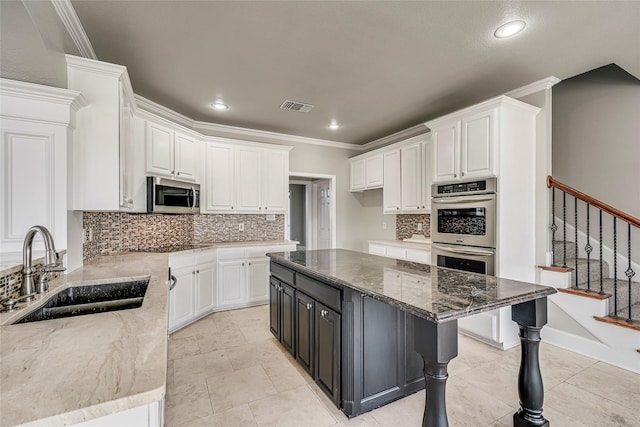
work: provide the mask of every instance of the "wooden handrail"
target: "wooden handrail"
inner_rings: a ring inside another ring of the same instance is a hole
[[[547,188],[555,187],[583,201],[627,223],[640,228],[640,219],[633,216],[611,206],[579,191],[548,176],[547,179]]]

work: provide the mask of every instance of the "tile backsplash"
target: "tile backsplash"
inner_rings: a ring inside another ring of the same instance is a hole
[[[105,212],[83,212],[83,227],[91,236],[91,240],[83,243],[83,258],[85,262],[101,255],[127,251],[151,249],[164,246],[176,246],[194,243],[263,240],[284,240],[284,215],[275,215],[275,221],[266,221],[266,215],[227,215],[221,214],[203,215],[136,214]],[[245,231],[239,231],[241,223]]]
[[[396,216],[396,239],[401,240],[405,238],[409,238],[414,234],[424,234],[427,238],[430,237],[430,214],[400,214]],[[422,231],[418,230],[418,224],[422,223]]]

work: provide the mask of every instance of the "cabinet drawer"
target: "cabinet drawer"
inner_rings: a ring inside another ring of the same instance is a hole
[[[210,250],[197,252],[196,251],[195,261],[196,259],[196,264],[199,264],[212,262],[216,262],[216,258],[217,252],[215,249]]]
[[[256,247],[249,247],[245,248],[246,252],[246,257],[249,258],[256,258],[265,257],[266,253],[271,252],[275,252],[272,247],[268,246],[258,246]]]
[[[296,287],[301,291],[312,297],[336,311],[341,312],[341,291],[333,287],[300,274],[296,274]]]
[[[172,269],[176,269],[183,268],[189,266],[193,266],[196,261],[194,254],[188,254],[184,255],[169,255],[169,265]]]
[[[386,248],[383,246],[375,244],[369,244],[369,253],[375,255],[386,256]]]
[[[218,260],[243,260],[246,256],[245,257],[246,249],[243,247],[239,248],[227,248],[218,250]]]
[[[402,248],[394,247],[387,247],[386,250],[386,256],[391,258],[400,259],[405,259],[406,257],[406,250]]]
[[[279,264],[271,262],[270,269],[271,275],[274,276],[287,283],[292,284],[294,283],[294,278],[295,272]]]
[[[420,250],[406,249],[406,260],[426,264],[431,264],[431,253],[427,251]]]

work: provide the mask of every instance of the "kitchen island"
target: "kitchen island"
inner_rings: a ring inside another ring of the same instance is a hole
[[[546,322],[546,297],[556,292],[554,288],[499,278],[337,249],[280,253],[271,253],[271,330],[320,386],[347,415],[354,416],[415,391],[423,385],[427,388],[423,426],[447,426],[445,391],[448,364],[457,354],[457,319],[496,308],[512,306],[513,318],[520,327],[522,357],[518,385],[521,407],[514,416],[514,426],[540,426],[549,424],[542,415],[543,389],[538,360],[538,348],[541,328]],[[415,370],[417,354],[421,358],[424,377],[422,385],[410,372]]]

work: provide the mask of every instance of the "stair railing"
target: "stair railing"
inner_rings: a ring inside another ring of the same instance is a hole
[[[574,288],[580,289],[578,282],[578,255],[579,251],[578,244],[578,199],[586,204],[586,244],[584,248],[587,255],[587,286],[585,290],[589,292],[593,291],[590,278],[591,268],[590,270],[591,253],[594,249],[590,242],[590,212],[592,207],[598,210],[599,220],[599,235],[600,257],[599,262],[600,276],[598,294],[604,294],[603,285],[603,212],[613,217],[613,251],[614,289],[613,296],[614,305],[612,317],[619,318],[618,296],[617,229],[618,220],[622,221],[627,224],[627,250],[628,266],[624,273],[627,278],[628,312],[625,320],[632,323],[634,319],[632,312],[632,283],[640,286],[637,282],[631,282],[635,272],[632,267],[631,251],[632,247],[632,226],[634,230],[640,229],[640,219],[635,217],[581,192],[548,176],[547,181],[547,187],[551,189],[552,208],[551,239],[555,242],[555,234],[558,229],[555,218],[556,202],[556,189],[562,192],[563,251],[562,268],[568,268],[567,261],[567,194],[574,197],[575,258],[574,273],[575,280]],[[552,266],[558,267],[555,251],[555,246],[552,242]],[[640,317],[640,313],[634,314],[637,322]]]

